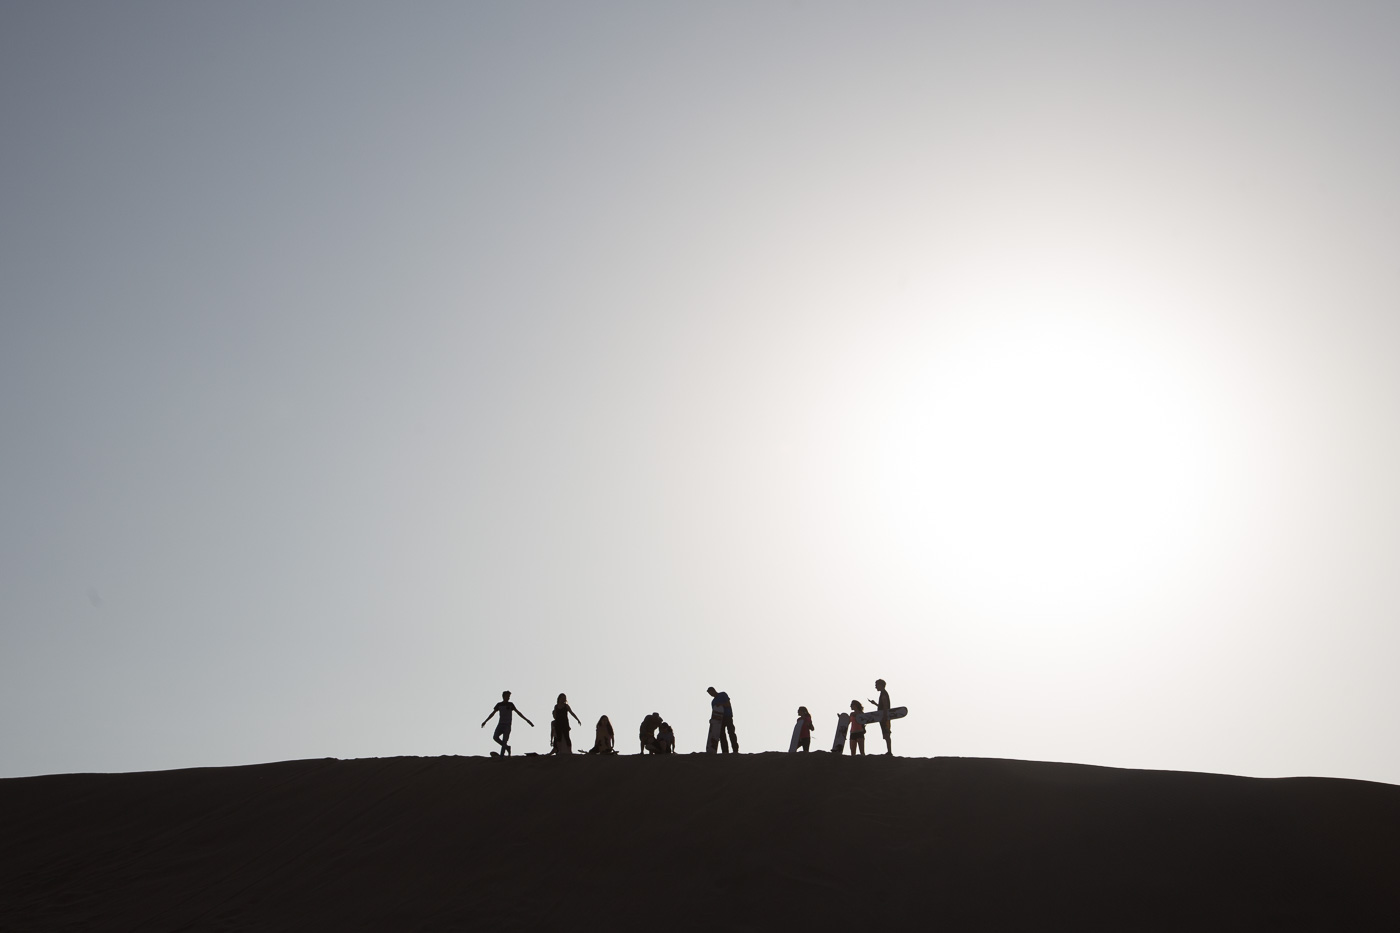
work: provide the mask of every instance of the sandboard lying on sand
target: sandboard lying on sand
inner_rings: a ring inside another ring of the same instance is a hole
[[[881,713],[877,710],[863,712],[856,714],[857,721],[867,725],[879,722],[881,719]],[[888,712],[888,717],[890,720],[899,719],[905,717],[908,711],[906,707],[891,708]]]
[[[832,753],[837,754],[842,754],[846,739],[849,726],[850,714],[843,712],[838,715],[838,722],[834,742],[832,749]]]

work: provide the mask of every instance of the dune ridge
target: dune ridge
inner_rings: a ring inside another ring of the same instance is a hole
[[[77,774],[0,780],[0,930],[390,930],[883,928],[1192,930],[1400,929],[1400,786],[1326,778],[1263,779],[989,759],[921,759],[766,753],[753,755],[494,760],[462,757],[292,761],[250,766],[125,774]]]

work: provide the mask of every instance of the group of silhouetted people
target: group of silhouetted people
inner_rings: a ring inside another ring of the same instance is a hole
[[[712,700],[706,747],[706,753],[739,751],[732,704],[727,693],[710,686],[707,691]],[[640,754],[672,755],[675,751],[675,737],[671,726],[655,711],[642,719],[639,731]],[[573,755],[570,717],[581,726],[581,721],[569,706],[566,695],[561,693],[552,712],[549,755]],[[511,691],[503,691],[501,700],[482,723],[482,728],[494,716],[500,716],[492,738],[502,749],[492,756],[511,756],[511,747],[509,743],[513,717],[516,713],[530,725],[535,726],[510,700]],[[858,700],[852,700],[848,720],[851,755],[865,755],[864,707]],[[878,719],[886,746],[886,754],[892,754],[890,715],[891,704],[884,679],[874,682],[880,699],[870,701],[879,715]],[[807,707],[798,707],[798,717],[789,751],[809,751],[814,724]],[[597,722],[594,745],[587,753],[605,755],[617,754],[613,727],[608,717],[604,714]],[[841,754],[843,737],[839,729],[833,753]],[[904,715],[902,708],[896,715]]]
[[[869,701],[880,715],[878,720],[886,747],[886,755],[892,755],[891,722],[889,715],[891,708],[890,698],[886,689],[886,682],[882,679],[875,681],[875,686],[879,693],[879,699]],[[851,700],[851,713],[849,719],[849,736],[851,755],[865,755],[865,735],[866,725],[859,718],[864,711],[863,705],[858,700]]]

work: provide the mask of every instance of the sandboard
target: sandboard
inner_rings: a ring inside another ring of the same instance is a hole
[[[867,725],[880,722],[881,718],[881,714],[878,710],[862,712],[856,715],[856,719],[860,722]],[[905,717],[908,711],[906,707],[891,708],[888,712],[888,717],[890,720],[899,719]]]
[[[795,753],[798,749],[800,745],[800,739],[803,723],[800,719],[794,727],[790,743],[789,753]]]
[[[834,743],[832,749],[833,754],[842,754],[846,740],[849,726],[850,714],[843,712],[838,715],[838,723]]]

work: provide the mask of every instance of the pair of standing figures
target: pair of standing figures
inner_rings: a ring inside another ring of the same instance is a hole
[[[878,721],[886,746],[886,755],[892,755],[891,720],[905,714],[903,708],[892,713],[891,704],[884,679],[878,679],[874,684],[879,693],[879,700],[869,700],[876,708],[873,714],[866,714],[862,704],[856,700],[851,701],[849,714],[840,714],[837,735],[832,752],[840,755],[843,737],[848,725],[851,755],[865,755],[865,734],[867,721]]]
[[[551,755],[572,755],[569,717],[572,716],[575,722],[581,723],[568,704],[566,694],[560,693],[554,708],[551,726]],[[510,701],[511,691],[502,691],[502,701],[495,705],[481,725],[483,727],[494,716],[500,715],[492,738],[501,748],[501,754],[508,757],[511,753],[509,742],[513,715],[518,714],[533,728],[533,723]],[[609,724],[607,733],[611,734],[611,728]]]

